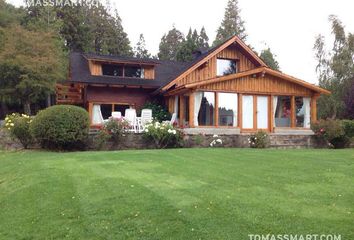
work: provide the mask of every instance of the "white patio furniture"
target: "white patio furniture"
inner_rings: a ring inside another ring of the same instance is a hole
[[[92,113],[93,111],[92,118],[92,124],[96,124],[98,125],[103,124],[108,121],[108,119],[104,119],[102,115],[101,108],[102,107],[98,104],[94,104],[93,106]]]
[[[152,122],[153,119],[152,114],[152,109],[142,109],[141,116],[141,122],[143,126],[147,124]]]
[[[117,111],[113,112],[112,112],[111,116],[113,117],[111,118],[118,119],[122,118],[122,116],[121,112]]]
[[[131,108],[125,110],[125,114],[124,118],[129,124],[129,131],[136,133],[138,132],[138,128],[139,128],[137,119],[136,110]]]

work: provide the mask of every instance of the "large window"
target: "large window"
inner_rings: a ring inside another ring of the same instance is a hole
[[[215,101],[215,93],[213,92],[199,92],[199,98],[197,103],[195,104],[199,104],[198,123],[199,126],[213,126],[214,124]]]
[[[102,64],[102,74],[108,76],[113,76],[138,78],[144,78],[144,70],[142,67],[138,66],[133,66],[113,64]]]
[[[145,78],[144,77],[144,73],[143,68],[136,66],[125,66],[125,75],[124,73],[125,77]]]
[[[236,60],[226,59],[217,59],[217,76],[222,76],[236,73],[237,71],[237,67]]]
[[[275,117],[274,115],[275,123],[274,121],[275,127],[290,127],[291,125],[291,97],[289,96],[279,96],[275,98],[274,102],[274,106],[276,106],[275,111]]]
[[[218,96],[218,111],[219,117],[218,115],[219,121],[219,126],[237,126],[237,110],[238,98],[237,94],[231,93],[219,93]]]
[[[102,73],[103,75],[114,76],[123,76],[123,67],[122,65],[106,64],[102,64]]]

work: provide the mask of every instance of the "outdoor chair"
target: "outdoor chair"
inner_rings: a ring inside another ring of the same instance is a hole
[[[124,118],[129,124],[129,131],[136,133],[137,133],[138,129],[137,119],[136,110],[130,108],[125,110],[125,114]]]
[[[111,118],[112,117],[114,119],[118,119],[122,118],[122,116],[121,112],[117,111],[116,112],[112,112]]]

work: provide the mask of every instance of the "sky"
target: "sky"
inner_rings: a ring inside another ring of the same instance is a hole
[[[246,43],[251,45],[258,52],[269,46],[280,64],[281,71],[312,83],[318,83],[315,70],[316,64],[313,48],[315,38],[319,33],[325,36],[328,49],[332,46],[333,40],[331,33],[331,27],[328,21],[328,16],[332,14],[337,15],[344,25],[346,32],[354,32],[354,0],[239,0],[239,6],[241,10],[241,16],[244,21],[248,37]],[[110,0],[111,4],[117,9],[121,19],[133,47],[138,40],[140,33],[144,34],[148,50],[155,55],[158,51],[158,46],[162,36],[174,26],[187,35],[189,27],[200,29],[204,25],[211,42],[215,39],[216,31],[223,18],[227,0]],[[17,6],[22,4],[23,0],[6,0]]]

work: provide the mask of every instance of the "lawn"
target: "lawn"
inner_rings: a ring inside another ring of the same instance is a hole
[[[172,150],[161,150],[61,153],[24,151],[12,153],[0,152],[0,239],[178,239],[249,239],[248,234],[342,234],[342,240],[354,240],[354,150],[265,150],[243,149],[176,149]]]

